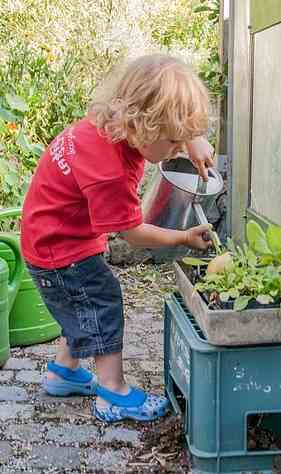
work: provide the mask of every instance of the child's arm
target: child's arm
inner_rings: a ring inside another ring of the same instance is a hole
[[[128,243],[134,247],[147,248],[155,248],[159,247],[184,245],[192,248],[196,248],[206,250],[212,245],[212,240],[204,240],[210,229],[210,225],[200,225],[184,231],[163,228],[150,224],[142,223],[142,224],[134,228],[122,232],[121,235]]]

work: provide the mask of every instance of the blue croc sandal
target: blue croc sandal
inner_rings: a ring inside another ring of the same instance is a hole
[[[96,394],[104,400],[112,404],[108,407],[104,408],[97,407],[96,401],[93,402],[92,409],[92,414],[100,421],[111,423],[128,419],[140,421],[152,421],[167,414],[167,409],[169,405],[169,401],[165,397],[152,394],[147,394],[143,391],[135,387],[131,387],[129,393],[125,395],[118,394],[98,385],[96,388]]]
[[[89,396],[94,394],[97,384],[97,379],[95,375],[83,368],[79,368],[74,370],[64,367],[53,362],[49,362],[47,366],[49,371],[54,373],[61,378],[56,380],[51,380],[46,377],[48,376],[44,376],[42,385],[44,390],[49,394],[53,396],[57,396],[82,395]]]

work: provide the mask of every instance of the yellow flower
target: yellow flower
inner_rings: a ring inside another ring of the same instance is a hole
[[[47,56],[47,60],[51,62],[55,60],[55,56],[51,53],[48,53]]]

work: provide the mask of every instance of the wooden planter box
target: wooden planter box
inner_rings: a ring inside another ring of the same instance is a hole
[[[230,346],[281,343],[281,310],[280,305],[273,307],[247,309],[239,312],[232,309],[210,309],[200,294],[195,289],[188,276],[190,268],[186,265],[177,263],[174,264],[175,269],[177,285],[187,307],[194,317],[208,341],[212,344]]]

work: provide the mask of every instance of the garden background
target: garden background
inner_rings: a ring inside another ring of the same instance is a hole
[[[191,64],[208,86],[213,103],[224,94],[225,82],[221,69],[218,50],[220,0],[214,0],[142,0],[0,0],[0,182],[1,188],[0,207],[20,206],[35,166],[44,148],[63,128],[84,115],[93,97],[97,85],[116,63],[149,52],[162,51],[178,55]]]

